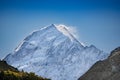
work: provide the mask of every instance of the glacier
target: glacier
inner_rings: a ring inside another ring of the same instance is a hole
[[[100,60],[103,60],[107,58],[109,54],[106,53],[98,49],[93,45],[89,46],[83,46],[80,42],[80,41],[75,38],[67,28],[65,25],[58,25],[52,24],[50,25],[42,28],[33,32],[24,39],[13,52],[7,55],[4,59],[7,63],[19,69],[19,70],[23,70],[29,72],[35,72],[36,74],[46,78],[49,78],[53,80],[76,80],[82,75],[96,62]]]

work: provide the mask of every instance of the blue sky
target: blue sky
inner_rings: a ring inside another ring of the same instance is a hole
[[[80,41],[84,43],[85,45],[89,45],[93,44],[94,45],[98,48],[106,52],[109,52],[120,45],[120,1],[118,0],[0,0],[0,58],[4,57],[7,54],[13,51],[22,40],[30,33],[34,30],[35,30],[53,23],[56,24],[63,24],[77,28],[78,34],[79,32]]]

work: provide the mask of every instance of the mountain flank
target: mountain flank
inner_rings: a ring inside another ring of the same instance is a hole
[[[100,61],[99,61],[92,66],[84,75],[79,78],[79,80],[119,80],[120,78],[120,47],[117,48],[111,52],[111,54],[106,60]]]

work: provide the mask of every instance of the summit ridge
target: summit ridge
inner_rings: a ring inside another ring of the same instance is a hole
[[[107,58],[108,54],[96,48],[90,46],[88,47],[84,47],[70,32],[67,28],[66,26],[56,25],[53,24],[46,27],[44,27],[38,30],[33,32],[24,39],[21,43],[16,49],[15,51],[7,55],[4,59],[7,63],[19,69],[19,70],[23,70],[29,72],[34,72],[38,75],[54,80],[76,80],[82,75],[96,62],[103,59]]]

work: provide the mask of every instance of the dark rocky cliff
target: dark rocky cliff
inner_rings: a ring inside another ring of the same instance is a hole
[[[107,59],[103,61],[99,61],[92,66],[85,74],[78,79],[79,80],[120,80],[120,47],[117,48],[111,52],[111,54]]]

